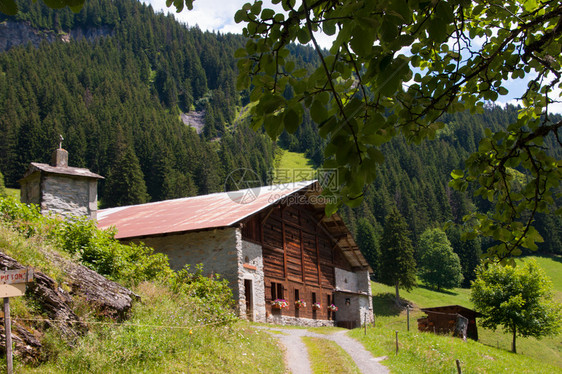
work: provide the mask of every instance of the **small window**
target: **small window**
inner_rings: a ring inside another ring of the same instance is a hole
[[[284,289],[282,284],[278,283],[277,286],[277,298],[282,299],[284,299]]]
[[[313,319],[317,319],[317,315],[318,309],[315,305],[317,302],[317,296],[315,292],[312,292],[312,306]]]
[[[300,299],[299,290],[297,289],[294,290],[295,301],[299,300]]]
[[[271,299],[272,301],[278,299],[284,299],[283,294],[283,285],[280,283],[271,282]]]

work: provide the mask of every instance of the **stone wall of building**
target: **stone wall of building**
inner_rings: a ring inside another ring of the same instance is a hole
[[[96,220],[97,210],[97,181],[93,179],[78,178],[70,176],[45,174],[42,181],[41,212],[47,212],[47,211],[67,217],[70,216],[86,216]]]
[[[368,272],[366,276],[367,284],[365,281],[365,272],[360,271],[356,272],[347,271],[340,268],[335,268],[335,286],[336,290],[338,290],[356,293],[366,293],[370,288],[368,281]]]
[[[372,295],[370,285],[369,275],[368,271],[360,271],[350,272],[339,268],[335,268],[336,287],[336,291],[334,295],[334,303],[338,308],[336,315],[336,320],[350,322],[354,320],[357,326],[365,322],[370,323],[373,321]]]
[[[157,251],[165,254],[168,256],[172,269],[176,270],[180,270],[186,265],[190,265],[192,269],[199,263],[203,264],[203,269],[205,273],[215,273],[228,280],[233,292],[235,300],[239,300],[240,294],[238,264],[238,259],[241,242],[238,237],[236,228],[226,228],[222,229],[206,230],[180,234],[173,234],[154,237],[149,237],[138,240],[136,238],[133,242],[143,242]]]
[[[26,183],[21,185],[20,194],[20,199],[22,203],[29,204],[34,204],[39,205],[41,201],[41,182],[40,173],[35,173],[27,178]]]
[[[368,323],[372,323],[374,319],[372,307],[372,297],[366,295],[342,292],[334,292],[334,304],[339,307],[336,313],[336,322],[353,322],[356,326],[345,326],[348,327],[358,327],[366,321]]]
[[[241,243],[238,257],[239,279],[239,292],[240,296],[239,303],[240,317],[245,317],[253,321],[260,322],[266,322],[265,289],[264,275],[263,256],[261,245],[242,240],[241,230],[237,228],[237,241]],[[246,296],[245,292],[246,280],[251,280],[251,288],[252,297],[251,316],[246,309]]]
[[[281,314],[277,315],[268,315],[266,322],[281,325],[297,326],[314,327],[331,326],[335,326],[335,322],[330,320],[324,320],[304,318],[299,318],[291,316],[285,316]]]

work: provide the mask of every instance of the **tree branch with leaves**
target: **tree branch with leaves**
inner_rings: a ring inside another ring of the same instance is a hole
[[[440,121],[444,114],[466,111],[482,113],[485,104],[507,94],[506,82],[524,78],[528,80],[527,89],[520,98],[522,106],[518,118],[504,130],[487,133],[477,152],[466,160],[466,170],[453,170],[451,186],[462,191],[471,183],[478,184],[477,194],[495,204],[495,213],[488,215],[475,213],[465,218],[469,236],[489,235],[501,243],[488,249],[488,258],[506,263],[523,248],[535,249],[540,236],[532,226],[536,213],[548,211],[561,196],[562,160],[552,157],[544,145],[545,137],[554,137],[559,145],[562,121],[551,121],[550,105],[560,102],[559,91],[562,87],[562,4],[555,0],[447,0],[424,1],[390,0],[272,0],[282,11],[265,7],[263,0],[245,4],[235,15],[236,22],[245,24],[246,47],[237,53],[239,71],[238,88],[250,90],[252,125],[256,129],[263,127],[274,140],[285,130],[294,133],[302,121],[304,111],[308,110],[327,142],[324,167],[338,169],[339,187],[326,193],[338,197],[337,203],[327,205],[329,215],[344,203],[354,207],[361,203],[364,189],[376,176],[377,168],[385,159],[379,148],[399,134],[416,143],[434,136],[445,124]],[[297,69],[288,49],[292,43],[309,45],[314,49],[322,62],[315,70]],[[43,0],[52,8],[68,6],[77,11],[84,0]],[[167,7],[174,6],[178,12],[193,8],[193,0],[166,0]],[[10,15],[18,11],[14,0],[0,0],[0,11]],[[334,38],[328,51],[323,49],[317,41],[320,34]],[[514,169],[524,174],[524,180],[515,182]],[[287,99],[284,94],[289,88],[293,95]]]
[[[373,1],[293,0],[274,1],[283,11],[266,8],[261,1],[246,4],[235,14],[235,20],[246,24],[243,34],[249,38],[245,49],[239,52],[239,88],[251,88],[251,101],[258,103],[252,109],[253,128],[263,127],[274,139],[284,130],[295,132],[305,109],[309,110],[313,119],[319,126],[319,133],[329,141],[325,151],[325,167],[338,169],[340,178],[338,190],[328,192],[338,197],[338,203],[327,207],[329,214],[343,203],[353,206],[360,204],[364,188],[375,179],[377,167],[384,159],[379,147],[399,134],[414,142],[433,137],[445,124],[439,121],[444,114],[468,110],[473,113],[481,113],[487,103],[509,93],[504,84],[510,79],[531,78],[521,99],[522,106],[518,119],[504,130],[487,134],[478,151],[466,160],[466,170],[453,170],[451,186],[464,191],[470,182],[480,184],[476,194],[495,203],[495,213],[490,215],[474,214],[466,218],[469,236],[488,235],[502,243],[488,250],[489,259],[506,262],[524,248],[535,249],[540,236],[532,226],[536,212],[546,212],[559,195],[562,161],[552,157],[542,142],[549,136],[558,138],[562,122],[552,122],[548,106],[560,100],[556,90],[561,88],[562,6],[558,1],[517,0],[508,3],[494,0],[467,1],[463,0],[425,2],[399,0]],[[287,48],[292,43],[308,44],[317,51],[321,64],[315,71],[295,70]],[[334,38],[329,50],[322,49],[316,40],[321,33]],[[524,181],[515,183],[513,173],[515,169],[526,175]],[[288,86],[295,94],[289,98],[283,95]]]

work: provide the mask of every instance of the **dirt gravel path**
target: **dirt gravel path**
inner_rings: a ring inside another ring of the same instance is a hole
[[[332,340],[342,347],[352,358],[363,374],[385,374],[390,373],[388,368],[379,363],[380,359],[373,357],[371,353],[366,350],[360,342],[346,335],[347,331],[341,331],[331,334],[319,334],[311,332],[305,329],[288,329],[263,327],[259,327],[265,330],[271,330],[279,332],[271,334],[280,340],[286,349],[286,362],[291,373],[296,374],[311,374],[310,363],[307,350],[301,338],[305,336]]]

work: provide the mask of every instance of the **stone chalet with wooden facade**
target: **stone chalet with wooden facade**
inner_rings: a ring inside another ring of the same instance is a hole
[[[301,182],[128,206],[97,211],[97,180],[104,178],[86,169],[68,166],[68,152],[60,148],[54,151],[51,164],[32,163],[21,181],[21,202],[39,204],[42,213],[52,212],[65,216],[85,216],[98,221],[98,228],[108,228],[114,226],[117,230],[116,238],[125,242],[143,242],[169,257],[171,267],[176,270],[202,263],[206,272],[219,274],[230,282],[240,316],[253,321],[313,326],[334,325],[352,328],[373,320],[369,274],[371,270],[341,218],[337,214],[327,217],[324,213],[324,206],[317,181]],[[288,308],[276,309],[272,302],[277,299],[288,300]],[[307,306],[298,307],[295,300],[303,300]],[[337,313],[327,309],[332,304],[338,307]]]
[[[371,270],[341,218],[337,214],[327,217],[324,213],[324,206],[317,181],[310,181],[185,198],[100,210],[98,214],[98,228],[108,228],[114,226],[117,230],[116,238],[125,242],[141,242],[168,256],[173,269],[178,270],[189,264],[193,266],[201,262],[206,272],[219,274],[230,282],[237,304],[240,316],[253,321],[312,326],[333,325],[352,328],[373,320],[369,274]],[[272,302],[277,299],[288,300],[288,308],[276,309]],[[304,300],[306,307],[297,307],[295,300]],[[338,307],[337,313],[327,309],[332,304]],[[313,308],[313,304],[320,304],[320,308]]]

